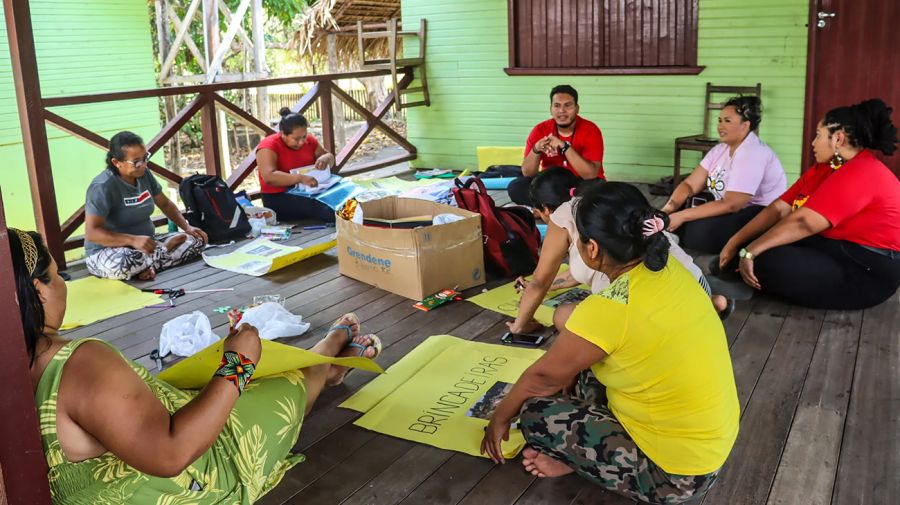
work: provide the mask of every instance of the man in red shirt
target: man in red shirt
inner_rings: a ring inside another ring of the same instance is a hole
[[[531,132],[527,140],[524,160],[522,166],[522,176],[511,182],[507,190],[513,203],[532,206],[528,193],[531,182],[538,172],[553,166],[562,166],[582,179],[605,178],[602,166],[603,150],[603,140],[601,132],[596,124],[579,116],[578,93],[571,85],[559,85],[550,90],[551,118],[536,125]]]

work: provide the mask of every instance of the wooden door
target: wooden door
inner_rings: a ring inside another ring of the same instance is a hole
[[[880,98],[893,108],[893,124],[900,125],[900,43],[900,0],[810,0],[809,45],[803,150],[803,170],[814,162],[810,145],[817,124],[827,111],[835,107],[853,104],[869,98]],[[878,154],[888,167],[900,178],[900,150],[889,157]]]

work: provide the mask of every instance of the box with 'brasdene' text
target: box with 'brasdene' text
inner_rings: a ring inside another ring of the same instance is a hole
[[[359,204],[366,224],[359,224],[337,217],[337,243],[340,273],[410,299],[419,300],[447,288],[465,289],[485,283],[481,219],[479,214],[453,207],[424,200],[390,197]],[[464,219],[437,225],[428,224],[438,214],[454,214]]]

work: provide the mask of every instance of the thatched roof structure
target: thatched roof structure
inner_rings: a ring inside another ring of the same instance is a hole
[[[337,55],[339,64],[346,69],[354,69],[358,64],[358,45],[355,26],[359,20],[365,24],[385,22],[390,19],[400,17],[400,0],[318,0],[307,9],[299,20],[295,22],[295,43],[302,54],[327,58],[326,36],[328,32],[333,32],[342,27],[349,27],[353,30],[337,37]],[[387,52],[386,39],[368,40],[366,49],[368,57],[385,56]]]

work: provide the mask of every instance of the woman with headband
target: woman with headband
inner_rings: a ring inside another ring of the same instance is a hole
[[[510,423],[517,418],[527,445],[523,459],[525,470],[539,477],[557,477],[574,472],[602,487],[640,501],[652,503],[680,503],[702,497],[712,485],[731,450],[738,432],[739,406],[725,331],[703,289],[684,267],[669,257],[669,243],[664,233],[668,216],[652,208],[636,187],[614,181],[587,189],[575,208],[579,253],[585,264],[609,277],[611,285],[574,306],[566,306],[555,313],[555,323],[560,332],[548,351],[524,372],[490,419],[481,447],[496,463],[504,462],[499,443],[509,437]]]
[[[58,331],[65,315],[67,289],[39,234],[10,229],[9,240],[17,297],[24,333],[53,502],[67,504],[126,503],[140,505],[187,503],[202,505],[223,503],[252,504],[276,485],[287,470],[304,459],[292,454],[303,420],[325,385],[338,385],[348,369],[326,364],[253,380],[262,351],[257,329],[244,324],[225,338],[222,363],[202,391],[183,391],[153,377],[145,368],[124,358],[116,349],[100,339],[63,340]],[[362,334],[357,317],[346,313],[311,351],[327,356],[376,356],[377,337]]]

